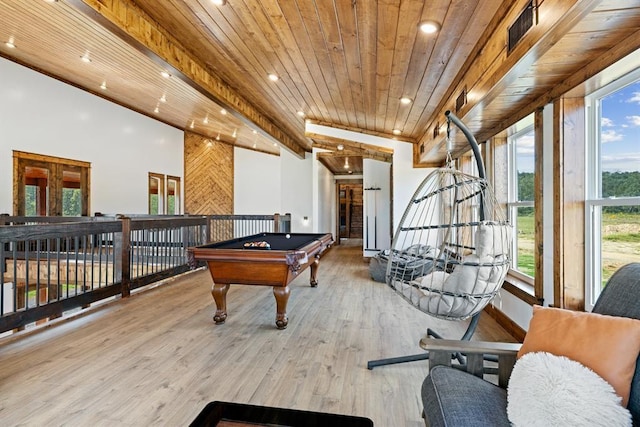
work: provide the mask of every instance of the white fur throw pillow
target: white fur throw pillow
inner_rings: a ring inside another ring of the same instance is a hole
[[[515,427],[536,426],[632,426],[632,419],[628,410],[621,405],[621,399],[615,392],[612,386],[598,375],[578,362],[574,361],[563,356],[558,356],[545,352],[527,353],[516,362],[507,388],[507,417]]]

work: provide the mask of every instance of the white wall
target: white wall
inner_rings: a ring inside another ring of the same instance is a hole
[[[234,215],[286,213],[281,208],[281,172],[280,167],[281,160],[279,156],[270,155],[241,148],[234,147]]]
[[[363,159],[363,219],[364,229],[363,256],[368,257],[374,256],[381,250],[387,249],[391,247],[392,234],[391,225],[391,206],[388,201],[391,200],[391,164],[385,162],[369,159]]]
[[[234,214],[255,214],[290,213],[292,217],[291,232],[310,232],[314,230],[316,218],[313,212],[313,199],[314,195],[312,190],[313,174],[313,156],[309,153],[303,160],[285,149],[281,150],[280,156],[270,155],[236,147],[234,153]],[[306,223],[303,217],[307,217]]]
[[[497,297],[490,303],[496,308],[502,312],[519,326],[525,330],[528,330],[530,321],[532,316],[532,306],[511,294],[503,289],[501,289]]]
[[[285,149],[281,149],[281,205],[281,209],[286,213],[291,213],[291,232],[312,232],[315,227],[314,225],[317,219],[313,212],[313,195],[312,184],[314,180],[312,163],[313,159],[313,155],[308,152],[303,160]]]
[[[91,193],[90,206],[91,212],[148,214],[148,172],[152,172],[183,177],[183,132],[174,128],[4,59],[0,58],[0,213],[13,213],[12,204],[12,150],[16,150],[83,161],[91,163]]]
[[[313,207],[312,211],[318,216],[314,222],[315,227],[313,231],[320,233],[332,233],[337,240],[336,231],[336,183],[333,175],[320,161],[314,161],[313,166],[315,171],[314,174],[317,180],[317,186],[314,187]],[[313,154],[314,158],[317,151],[315,148]]]
[[[434,169],[432,168],[413,168],[413,153],[411,144],[402,143],[393,145],[394,151],[393,162],[393,194],[394,204],[393,209],[394,231],[399,224],[410,201],[418,187],[423,181]]]

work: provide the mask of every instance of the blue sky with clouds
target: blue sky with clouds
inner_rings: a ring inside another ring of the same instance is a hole
[[[636,82],[613,93],[602,99],[601,108],[601,161],[603,171],[614,172],[640,171],[640,82]],[[519,172],[533,172],[534,164],[534,146],[533,131],[517,140],[517,163]]]
[[[601,128],[601,157],[603,171],[615,172],[620,171],[640,171],[640,82],[635,82],[602,99]]]

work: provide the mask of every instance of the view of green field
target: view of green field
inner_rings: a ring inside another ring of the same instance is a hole
[[[522,272],[533,277],[535,276],[534,247],[534,215],[519,215],[517,219],[517,245],[518,249],[517,256],[517,269]]]
[[[626,213],[610,213],[604,212],[603,217],[602,240],[602,279],[605,284],[611,274],[623,265],[632,262],[640,262],[640,214]],[[534,257],[534,215],[520,215],[517,220],[518,224],[518,269],[526,274],[533,276],[535,272]]]

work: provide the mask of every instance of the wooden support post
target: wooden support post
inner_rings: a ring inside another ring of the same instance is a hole
[[[131,279],[130,272],[130,254],[131,244],[130,240],[131,232],[131,219],[128,217],[119,215],[118,218],[121,221],[122,229],[121,233],[114,233],[114,259],[116,271],[116,277],[120,278],[122,289],[121,294],[123,298],[130,296],[130,283]]]
[[[274,216],[274,233],[279,233],[280,231],[280,215],[279,213],[275,213]]]
[[[585,306],[585,240],[584,236],[585,196],[584,192],[585,180],[585,119],[584,98],[565,98],[554,102],[554,208],[554,303],[556,307],[582,311]]]
[[[543,242],[544,232],[543,214],[544,210],[544,189],[543,185],[544,177],[544,155],[543,108],[538,108],[534,114],[534,142],[535,146],[534,151],[535,155],[534,176],[534,219],[535,225],[534,230],[534,253],[535,267],[534,294],[537,299],[542,300],[544,293],[543,281],[544,275],[544,246]]]

